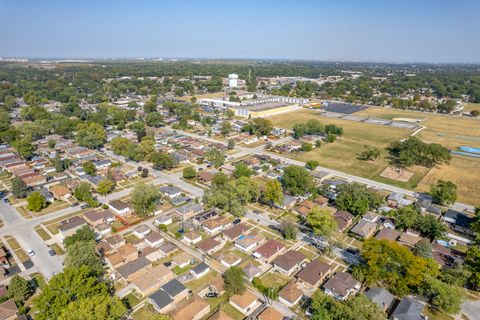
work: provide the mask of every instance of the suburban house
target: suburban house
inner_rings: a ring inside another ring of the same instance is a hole
[[[173,220],[171,216],[167,215],[161,215],[163,216],[158,216],[154,219],[153,224],[157,226],[162,225],[169,225],[173,223]]]
[[[164,241],[164,240],[160,233],[156,231],[152,231],[143,239],[145,239],[145,243],[149,245],[151,247],[157,247],[163,243]]]
[[[210,273],[210,267],[206,264],[202,262],[193,268],[192,267],[191,274],[197,279],[198,279],[202,277],[208,273],[209,271]]]
[[[261,244],[265,239],[265,237],[260,233],[252,232],[245,235],[242,235],[238,237],[235,241],[235,247],[239,248],[241,251],[245,252],[249,252],[251,251]]]
[[[361,219],[350,231],[352,233],[362,238],[367,239],[371,237],[375,232],[377,228],[377,224],[376,223]]]
[[[116,270],[120,277],[128,281],[130,281],[137,277],[144,272],[146,272],[150,267],[151,269],[151,261],[149,261],[146,257],[142,256],[138,258],[125,264],[120,266]]]
[[[394,302],[395,298],[392,294],[383,288],[377,287],[371,287],[364,294],[380,307],[380,309],[384,311],[388,314],[388,312],[392,306]]]
[[[284,316],[280,312],[273,308],[273,307],[270,306],[266,308],[258,315],[257,319],[260,320],[280,320],[284,319]]]
[[[190,245],[196,244],[197,243],[201,241],[202,239],[201,235],[197,232],[193,231],[189,231],[183,235],[183,240]]]
[[[392,320],[426,320],[427,318],[423,313],[424,305],[419,301],[411,297],[404,296],[392,314],[389,319]]]
[[[262,270],[258,267],[253,264],[254,263],[249,262],[243,269],[243,270],[245,273],[245,277],[248,281],[252,282],[253,278],[259,276],[262,272]]]
[[[210,304],[203,299],[202,299],[196,294],[182,302],[181,305],[177,306],[172,314],[173,319],[178,320],[199,320],[206,316],[210,311]]]
[[[404,245],[411,247],[415,246],[415,244],[419,242],[422,238],[420,235],[420,233],[412,229],[408,229],[403,233],[402,233],[398,239],[398,242]]]
[[[2,303],[0,303],[0,319],[5,320],[16,320],[17,318],[18,309],[15,302],[11,299],[9,299]]]
[[[59,229],[62,240],[62,241],[66,238],[74,234],[77,230],[86,225],[87,225],[87,223],[83,218],[78,216],[74,216],[74,217],[69,218],[60,222],[60,224],[58,228]]]
[[[272,260],[276,258],[279,254],[283,253],[286,249],[285,245],[284,245],[280,242],[274,239],[270,239],[259,247],[257,248],[253,254],[253,257],[265,263],[271,263]]]
[[[345,300],[351,295],[353,295],[358,292],[361,286],[360,282],[359,282],[352,277],[351,274],[344,272],[338,272],[323,285],[324,291],[326,294],[331,296],[338,300]]]
[[[109,210],[98,211],[94,210],[91,210],[85,213],[84,213],[83,217],[87,223],[93,227],[96,227],[102,224],[109,224],[113,222],[114,222],[115,218],[114,214]]]
[[[72,195],[71,191],[67,188],[65,186],[59,185],[55,185],[51,187],[50,186],[50,191],[55,199],[64,201],[68,201],[68,200]]]
[[[350,213],[346,211],[338,211],[333,214],[333,217],[337,224],[339,231],[343,231],[349,228],[353,222],[354,220],[354,216]]]
[[[381,240],[386,240],[395,241],[399,238],[400,234],[400,232],[399,231],[385,228],[385,229],[380,230],[375,236],[376,239]]]
[[[300,291],[297,285],[294,281],[292,281],[282,288],[279,293],[279,301],[285,305],[290,308],[296,305],[301,299],[303,295],[302,291]]]
[[[121,216],[125,215],[129,213],[130,209],[126,203],[120,200],[113,200],[108,203],[109,208],[116,214],[117,214]]]
[[[314,259],[305,266],[296,276],[298,283],[310,288],[313,289],[317,288],[319,284],[323,282],[325,278],[329,275],[330,271],[330,267],[327,263],[323,262],[319,259]]]
[[[280,255],[274,259],[272,263],[275,270],[285,275],[289,276],[291,275],[300,269],[302,264],[307,261],[307,257],[301,251],[290,250]]]
[[[241,294],[236,294],[232,296],[229,300],[230,305],[231,305],[236,309],[246,316],[247,316],[254,312],[260,305],[260,303],[255,295],[248,290],[246,290]]]
[[[126,244],[126,242],[124,238],[121,234],[114,234],[104,239],[104,241],[110,245],[112,249],[117,249]]]
[[[249,227],[243,223],[240,223],[236,225],[224,231],[223,231],[221,235],[225,240],[234,241],[240,236],[247,232],[249,229]]]
[[[203,229],[208,233],[212,235],[217,233],[225,229],[230,223],[230,221],[228,217],[224,216],[218,216],[218,217],[208,220],[203,223],[202,224]]]
[[[147,225],[143,224],[138,226],[133,229],[133,235],[140,239],[143,239],[152,231]]]
[[[473,222],[473,218],[469,216],[462,212],[450,209],[446,211],[446,212],[442,218],[443,221],[454,230],[463,233],[471,235],[475,234],[470,228],[471,223]]]
[[[210,237],[205,239],[201,241],[196,244],[197,248],[204,252],[208,254],[212,254],[218,251],[222,248],[225,243],[226,242],[216,240],[216,239]]]
[[[182,252],[172,258],[172,261],[174,265],[180,267],[178,268],[183,268],[187,266],[192,262],[193,258],[191,255],[185,252]]]
[[[164,194],[171,199],[174,198],[178,197],[181,195],[182,191],[178,187],[172,186],[164,186],[159,189],[160,192]]]
[[[174,308],[174,303],[180,301],[188,295],[188,289],[175,279],[173,279],[165,284],[159,289],[155,292],[149,296],[149,301],[158,313],[165,313],[170,311]]]
[[[175,274],[168,268],[161,264],[146,271],[146,272],[135,278],[131,282],[132,286],[143,296],[146,296],[158,289],[161,286],[174,278]]]
[[[214,174],[214,173],[206,171],[202,171],[197,174],[197,178],[199,182],[204,184],[207,185],[211,185],[211,183],[215,175]]]
[[[225,266],[228,268],[239,264],[241,262],[241,258],[239,256],[232,252],[229,253],[224,255],[220,258],[220,262]]]

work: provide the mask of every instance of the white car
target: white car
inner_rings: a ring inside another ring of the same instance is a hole
[[[35,256],[35,252],[31,249],[28,249],[27,252],[28,256],[32,257]]]

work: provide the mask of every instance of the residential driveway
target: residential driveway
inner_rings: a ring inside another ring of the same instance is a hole
[[[480,319],[480,301],[476,300],[478,301],[471,301],[465,302],[462,306],[461,313],[462,313],[467,316],[470,320],[475,320]]]

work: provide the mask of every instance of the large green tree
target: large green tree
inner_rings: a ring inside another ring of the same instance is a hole
[[[342,184],[337,188],[338,192],[337,196],[335,201],[339,209],[348,211],[355,215],[365,214],[368,210],[374,210],[378,208],[382,203],[382,199],[380,195],[372,191],[368,190],[366,186],[358,183]]]
[[[12,180],[12,193],[14,197],[19,198],[25,198],[28,194],[29,188],[22,179],[18,177],[14,177]]]
[[[16,303],[22,304],[32,295],[34,291],[32,286],[29,281],[22,277],[18,275],[14,275],[11,279],[8,288],[8,293],[11,297]]]
[[[309,172],[305,168],[298,166],[294,165],[290,165],[284,168],[284,172],[282,178],[282,182],[284,189],[288,191],[291,195],[302,195],[311,190],[313,186],[313,179]]]
[[[149,185],[142,183],[140,183],[135,186],[130,195],[132,200],[133,207],[136,214],[142,216],[147,216],[152,213],[161,197],[160,193],[157,188],[153,185]]]
[[[79,268],[82,266],[86,266],[94,273],[100,275],[103,271],[103,264],[101,258],[97,254],[95,250],[96,246],[95,241],[77,241],[71,244],[67,247],[67,251],[65,259],[65,268]]]
[[[443,205],[454,204],[457,199],[457,191],[458,187],[454,183],[450,181],[439,180],[436,185],[432,185],[430,191],[433,201],[438,204]]]
[[[105,130],[103,126],[97,123],[84,123],[77,125],[77,143],[82,146],[92,149],[97,149],[103,146],[103,145],[106,140],[106,134]]]
[[[314,234],[328,237],[338,228],[337,224],[329,210],[323,208],[315,207],[307,214],[306,220],[308,224],[313,230]]]
[[[432,270],[426,259],[416,256],[406,247],[394,241],[370,239],[363,244],[361,255],[364,261],[360,267],[366,284],[371,286],[380,284],[384,285],[397,295],[404,295],[409,293],[419,287],[424,280],[426,275],[437,272],[438,270]]]
[[[43,208],[47,207],[47,204],[45,198],[38,192],[33,192],[28,196],[27,201],[27,209],[32,210],[30,211],[38,212],[42,210]]]
[[[283,189],[281,184],[278,180],[274,179],[269,179],[271,180],[268,180],[265,186],[262,196],[263,196],[263,200],[267,203],[272,207],[276,204],[280,204],[284,201]]]
[[[35,308],[37,312],[34,319],[43,320],[50,320],[59,319],[61,316],[66,317],[65,313],[67,308],[73,308],[69,306],[85,299],[101,300],[104,297],[111,297],[112,288],[100,277],[87,266],[83,265],[77,268],[66,268],[63,272],[53,276],[34,301]],[[118,311],[112,310],[110,311],[115,313]],[[112,318],[116,320],[121,318]]]
[[[96,235],[95,231],[91,228],[86,225],[76,230],[74,234],[68,237],[66,237],[63,243],[66,248],[67,248],[71,245],[77,242],[82,242],[95,241],[96,239]]]
[[[231,296],[235,294],[239,294],[243,293],[246,289],[244,277],[245,277],[245,272],[239,267],[234,266],[226,270],[223,275],[225,286],[226,291],[229,296]]]

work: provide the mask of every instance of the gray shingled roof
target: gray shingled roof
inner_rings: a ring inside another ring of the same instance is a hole
[[[421,314],[423,310],[424,305],[418,301],[412,298],[408,297],[403,297],[400,303],[397,307],[393,314],[392,313],[391,319],[404,320],[424,320]]]
[[[364,294],[368,297],[382,309],[382,310],[390,308],[394,300],[394,296],[389,292],[383,288],[376,287],[372,287]]]
[[[162,286],[161,289],[163,289],[169,296],[173,298],[185,290],[186,288],[184,285],[177,280],[175,279],[173,279]]]
[[[160,289],[155,292],[149,296],[149,299],[156,305],[159,310],[163,309],[166,306],[173,302],[172,298],[168,295],[169,294],[161,289]]]

